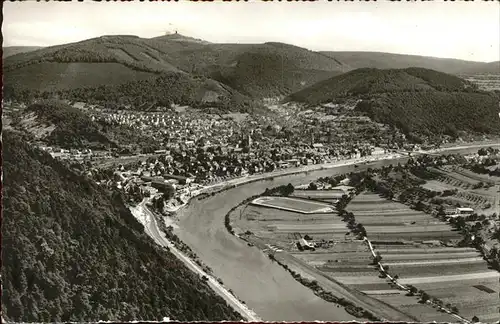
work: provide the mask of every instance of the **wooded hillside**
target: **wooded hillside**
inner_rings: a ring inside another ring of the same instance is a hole
[[[143,231],[143,226],[132,216],[119,194],[108,192],[81,176],[74,173],[42,151],[28,146],[23,138],[11,132],[3,132],[3,162],[4,182],[2,188],[3,201],[2,236],[2,315],[5,320],[31,322],[88,321],[109,320],[120,321],[143,320],[160,320],[165,316],[182,321],[205,320],[241,320],[240,316],[209,288],[204,280],[190,271],[171,253],[158,247]]]

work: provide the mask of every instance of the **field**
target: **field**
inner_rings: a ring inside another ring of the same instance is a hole
[[[334,211],[334,207],[328,204],[303,199],[284,197],[260,197],[251,202],[252,204],[271,208],[286,210],[293,212],[312,214],[313,213],[330,213]]]
[[[422,187],[436,192],[441,193],[447,190],[456,190],[457,192],[449,196],[443,197],[438,197],[448,204],[453,205],[460,204],[461,207],[465,206],[473,208],[480,213],[490,214],[495,211],[490,207],[495,204],[495,199],[498,194],[493,184],[500,182],[500,178],[492,176],[478,174],[460,167],[454,166],[445,166],[438,169],[434,168],[432,169],[438,172],[440,176],[436,179],[427,181]],[[491,184],[480,187],[474,188],[481,182],[484,184]]]
[[[345,194],[344,191],[340,190],[295,190],[292,195],[292,196],[297,197],[322,201],[329,202],[335,202],[339,199]]]
[[[336,212],[326,213],[313,213],[295,212],[285,208],[272,208],[252,203],[238,208],[231,215],[231,224],[239,235],[266,253],[274,252],[275,258],[306,279],[318,281],[324,289],[333,288],[337,285],[344,285],[350,289],[352,294],[360,294],[373,309],[380,309],[381,314],[392,320],[409,321],[441,320],[450,322],[454,319],[448,315],[440,313],[431,307],[418,304],[416,298],[407,296],[383,278],[379,278],[379,273],[372,263],[372,255],[366,243],[355,239]],[[392,222],[390,227],[374,223],[375,228],[379,228],[381,235],[400,235],[401,229],[395,221],[402,223],[413,216],[431,220],[430,216],[409,210],[406,206],[398,204],[396,210],[391,202],[387,202],[376,195],[364,195],[359,209],[365,210],[367,223],[376,219],[371,210],[373,206],[378,206],[376,213]],[[315,250],[300,250],[296,243],[307,234],[309,242],[315,246]],[[434,226],[433,230],[440,233],[451,230],[445,223]],[[384,299],[398,296],[398,303],[387,304]],[[406,230],[408,235],[412,235],[417,226]],[[396,211],[396,215],[389,219],[385,214]],[[422,225],[417,228],[423,232],[426,227]],[[310,201],[315,208],[317,200]],[[424,308],[426,316],[419,315]],[[294,200],[308,203],[305,199]]]
[[[267,243],[283,248],[289,249],[291,245],[298,240],[299,237],[307,235],[311,236],[315,240],[333,240],[337,241],[343,239],[348,230],[344,222],[338,217],[336,213],[306,213],[293,212],[284,209],[270,208],[253,204],[240,207],[233,213],[231,221],[236,225],[233,226],[239,228],[241,232],[250,231],[256,236],[265,239]]]
[[[441,300],[446,304],[457,307],[461,315],[469,319],[477,315],[480,320],[491,321],[493,314],[498,314],[498,293],[500,292],[499,273],[489,269],[479,252],[472,248],[445,247],[425,244],[425,241],[437,240],[442,241],[452,241],[460,238],[461,234],[455,231],[448,225],[425,213],[412,210],[402,204],[386,200],[374,194],[364,194],[356,196],[346,209],[353,212],[357,221],[365,225],[368,236],[374,245],[374,249],[382,254],[382,264],[389,267],[389,273],[399,276],[399,282],[405,285],[410,284]],[[346,284],[378,290],[382,290],[379,279],[365,274],[361,274],[355,278],[351,277],[344,281]],[[394,294],[389,295],[385,293],[380,298],[389,303],[399,302],[400,298]],[[405,305],[404,309],[412,309]]]
[[[360,241],[353,242],[342,242],[338,243],[332,248],[327,251],[317,251],[313,252],[309,251],[297,252],[292,253],[295,257],[300,259],[320,271],[327,276],[370,297],[397,309],[407,316],[413,317],[415,321],[437,321],[450,322],[455,319],[446,314],[440,313],[436,310],[426,305],[422,305],[418,303],[415,297],[405,296],[405,293],[389,283],[387,279],[379,278],[379,273],[371,263],[372,259],[371,254],[366,244]]]
[[[347,208],[348,211],[353,212],[356,218],[357,222],[363,224],[369,234],[370,239],[374,241],[414,241],[419,242],[431,240],[451,241],[461,237],[460,233],[456,232],[446,223],[440,221],[427,214],[413,210],[403,204],[390,201],[384,199],[375,194],[360,194],[351,201]]]
[[[487,91],[500,90],[500,75],[498,74],[475,74],[477,75],[467,76],[466,75],[465,79],[474,83],[478,85],[480,89],[486,90]]]
[[[441,192],[447,190],[453,190],[457,188],[453,186],[446,183],[435,180],[430,180],[421,186],[424,188],[432,191]]]

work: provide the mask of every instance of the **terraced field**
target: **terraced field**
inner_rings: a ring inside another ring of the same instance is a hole
[[[386,200],[375,194],[369,194],[363,193],[354,198],[348,206],[347,210],[354,213],[356,218],[357,222],[363,224],[368,233],[371,240],[376,241],[419,241],[436,240],[449,241],[461,238],[461,234],[453,230],[449,224],[440,221],[427,214],[413,210],[403,204]]]
[[[416,321],[434,321],[451,322],[457,320],[448,314],[440,313],[435,309],[427,305],[421,305],[415,297],[405,296],[405,292],[390,284],[388,280],[379,277],[379,273],[371,263],[372,259],[368,246],[361,241],[356,241],[352,242],[341,242],[326,251],[312,251],[294,252],[293,256],[300,259],[319,270],[327,276],[382,302],[398,309],[409,316],[414,317]]]
[[[389,267],[389,273],[399,276],[398,283],[405,285],[410,284],[424,291],[431,296],[442,300],[444,304],[457,307],[460,315],[470,319],[474,316],[485,322],[492,321],[494,314],[498,315],[500,285],[498,272],[490,269],[478,251],[472,248],[445,247],[425,244],[424,242],[433,240],[446,241],[460,238],[461,234],[455,231],[448,225],[422,212],[412,210],[402,204],[386,200],[375,194],[364,193],[354,198],[347,208],[354,214],[358,223],[364,224],[368,236],[374,245],[374,249],[382,255],[382,264]],[[355,278],[348,278],[344,283],[364,288],[367,293],[372,290],[376,291],[377,298],[414,314],[411,305],[401,305],[401,296],[383,290],[379,280],[371,275],[361,274]]]
[[[477,75],[465,76],[465,79],[474,83],[478,85],[480,89],[486,90],[487,91],[500,90],[500,75],[498,74],[475,74]]]
[[[406,296],[386,279],[379,277],[379,272],[372,263],[372,256],[368,246],[365,242],[354,239],[345,224],[336,213],[315,213],[307,214],[283,209],[271,208],[252,204],[237,208],[232,214],[230,219],[234,230],[248,241],[254,244],[266,253],[275,252],[275,257],[304,278],[317,281],[324,287],[337,283],[347,287],[357,294],[361,294],[371,303],[384,308],[391,313],[390,319],[404,321],[418,321],[437,320],[450,322],[456,320],[449,315],[441,313],[427,305],[420,305],[415,297]],[[396,212],[395,216],[388,218],[390,226],[380,225],[375,222],[372,230],[376,228],[385,236],[399,234],[401,225],[413,218],[432,219],[430,216],[410,210],[404,205],[396,204],[397,208],[375,195],[364,195],[359,204],[360,209],[367,221],[365,226],[368,230],[370,221],[374,222],[377,218],[372,213],[373,206],[377,206],[376,214],[383,218],[387,213]],[[310,238],[310,242],[316,246],[315,250],[298,250],[297,241],[306,235]],[[446,224],[439,224],[434,227],[434,231],[445,232],[450,230]],[[411,234],[417,227],[412,227],[407,234]],[[252,234],[244,234],[247,230]],[[421,224],[420,230],[425,230]],[[396,298],[396,302],[390,298]]]

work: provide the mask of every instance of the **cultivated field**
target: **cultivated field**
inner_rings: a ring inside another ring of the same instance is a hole
[[[340,190],[295,190],[292,195],[292,196],[297,197],[316,200],[328,202],[334,202],[341,198],[345,194],[344,191]]]
[[[467,76],[466,75],[465,79],[474,83],[478,85],[480,89],[486,90],[487,91],[500,90],[500,75],[496,74],[475,74],[477,75]]]
[[[434,168],[432,169],[440,173],[439,179],[427,181],[422,187],[436,192],[442,192],[446,190],[457,190],[457,192],[451,196],[441,197],[447,204],[454,205],[467,206],[473,208],[479,213],[490,214],[495,211],[490,207],[494,204],[497,196],[496,187],[492,184],[500,182],[499,177],[478,174],[460,167],[452,166],[445,166],[438,169]],[[476,187],[481,182],[486,185],[481,187]]]
[[[30,65],[8,72],[5,76],[6,80],[15,79],[25,81],[24,86],[40,90],[56,90],[87,86],[96,86],[104,84],[121,84],[129,81],[142,80],[153,78],[155,74],[133,70],[121,64],[115,63],[68,63],[42,62],[42,63]],[[105,68],[108,73],[102,73]]]
[[[425,241],[450,241],[461,238],[461,234],[448,225],[422,212],[415,211],[404,205],[384,199],[375,194],[364,193],[354,198],[346,208],[355,214],[357,222],[364,224],[368,236],[374,245],[374,249],[382,255],[382,264],[389,269],[389,273],[399,276],[398,282],[405,285],[410,284],[441,300],[446,304],[457,307],[460,315],[470,319],[474,316],[478,316],[480,320],[490,321],[494,313],[498,314],[498,294],[500,290],[499,273],[489,269],[479,252],[472,248],[465,248],[437,246]],[[400,305],[402,297],[384,290],[380,284],[380,279],[374,276],[360,273],[357,277],[348,277],[343,283],[365,288],[365,292],[375,289],[377,297],[389,303],[414,314],[411,304]],[[421,320],[436,319],[422,317]],[[415,297],[403,296],[407,299]]]
[[[223,192],[203,200],[192,200],[188,206],[178,212],[179,227],[174,230],[181,240],[191,247],[203,262],[213,269],[214,274],[224,280],[224,285],[231,289],[252,309],[265,321],[312,321],[317,320],[332,321],[355,320],[354,316],[349,315],[343,308],[339,308],[315,295],[311,290],[295,280],[285,269],[270,260],[266,254],[254,246],[248,246],[246,242],[228,232],[224,225],[224,216],[240,202],[248,197],[262,193],[266,188],[289,184],[298,185],[314,181],[318,178],[361,170],[365,170],[369,167],[375,168],[399,162],[404,163],[407,157],[396,160],[374,162],[369,166],[361,166],[357,169],[352,166],[345,166],[299,174],[246,184]],[[404,296],[409,302],[400,301],[401,308],[405,313],[404,305],[410,303],[416,317],[420,316],[424,321],[456,322],[455,318],[449,316],[443,320],[442,315],[429,306],[417,304],[416,299]],[[395,321],[399,317],[398,312],[385,315],[387,319]],[[477,147],[456,149],[463,153],[477,151]],[[231,214],[231,220],[240,218],[239,209]],[[294,213],[289,213],[294,217],[319,216]],[[383,307],[363,307],[375,312]],[[279,209],[271,209],[278,215],[282,215]],[[394,296],[376,296],[380,300]],[[385,290],[387,286],[372,290]],[[287,242],[295,242],[290,237]],[[340,294],[334,290],[335,295]],[[413,320],[402,320],[406,322]]]
[[[426,305],[420,305],[414,297],[405,296],[405,292],[390,284],[388,280],[380,277],[378,272],[372,262],[372,257],[367,245],[360,241],[342,242],[335,245],[327,251],[312,251],[294,252],[293,256],[302,260],[319,270],[325,275],[362,293],[402,311],[402,313],[414,318],[414,321],[429,321],[433,320],[447,322],[455,321],[450,315],[440,313],[434,309]]]
[[[414,297],[408,297],[385,279],[379,277],[379,272],[372,263],[372,255],[366,243],[355,239],[337,213],[320,213],[306,214],[283,209],[270,208],[255,204],[238,207],[232,214],[230,218],[233,229],[246,240],[252,243],[266,253],[275,253],[275,257],[304,278],[317,281],[324,287],[339,284],[344,285],[364,298],[375,307],[382,307],[392,320],[411,321],[423,321],[431,319],[439,319],[450,322],[455,318],[438,312],[431,307],[418,304]],[[373,228],[378,228],[382,235],[400,235],[401,229],[398,225],[410,220],[412,216],[416,218],[432,219],[430,216],[409,210],[406,206],[398,204],[399,213],[389,219],[386,214],[394,209],[391,202],[381,201],[380,197],[372,195],[364,195],[361,203],[368,213],[365,217],[368,222],[377,219],[370,211],[370,205],[379,207],[378,213],[382,219],[387,219],[391,226],[386,226],[375,223]],[[315,250],[300,250],[296,243],[307,234],[309,242],[315,246]],[[390,296],[398,296],[399,303],[387,305],[384,299]],[[432,229],[438,232],[450,231],[446,224],[439,224]],[[425,316],[418,315],[422,309],[426,309]],[[424,231],[426,226],[421,226],[417,229]],[[414,234],[411,229],[407,229],[408,234]]]
[[[440,221],[430,215],[410,209],[408,206],[382,198],[375,194],[362,193],[354,198],[347,207],[348,211],[353,212],[356,218],[357,222],[363,224],[369,234],[370,239],[374,241],[414,241],[418,242],[432,240],[450,241],[461,238],[460,234],[452,229],[450,225]]]
[[[240,207],[231,214],[231,221],[236,231],[243,233],[248,230],[258,237],[266,240],[266,242],[287,249],[297,241],[302,236],[308,235],[315,240],[333,240],[337,241],[343,239],[348,230],[344,222],[338,217],[337,213],[313,213],[307,214],[280,209],[270,208],[252,204]]]

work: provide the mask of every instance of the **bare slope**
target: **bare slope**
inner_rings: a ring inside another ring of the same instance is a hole
[[[37,46],[8,46],[2,48],[2,58],[5,59],[5,58],[16,54],[30,52],[41,48],[43,47]]]
[[[67,169],[64,165],[38,149],[30,148],[22,138],[9,132],[3,134],[3,167],[5,178],[2,188],[3,203],[2,238],[2,318],[11,321],[38,322],[85,321],[112,320],[117,321],[146,320],[160,320],[165,316],[182,321],[207,320],[237,320],[242,319],[221,298],[217,296],[201,278],[191,272],[169,252],[159,248],[144,232],[143,226],[134,218],[118,193],[111,193]]]

